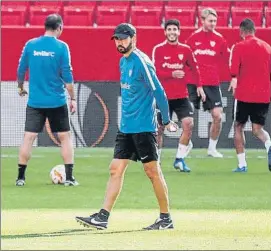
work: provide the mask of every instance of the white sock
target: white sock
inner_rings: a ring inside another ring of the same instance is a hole
[[[210,138],[209,141],[209,145],[208,150],[212,151],[216,150],[216,147],[218,140],[214,140]]]
[[[246,157],[245,153],[239,153],[241,154],[237,154],[238,162],[238,167],[240,168],[246,166],[247,166]]]
[[[161,161],[161,155],[162,149],[158,149],[158,163],[162,162]]]
[[[184,158],[187,154],[187,146],[179,143],[176,155],[176,158]]]
[[[190,139],[188,146],[187,144],[187,148],[186,151],[187,149],[185,157],[187,157],[191,150],[192,150],[193,146],[193,144],[191,140]]]
[[[269,139],[270,140],[266,140],[265,145],[265,147],[268,153],[270,146],[271,148],[271,140]]]

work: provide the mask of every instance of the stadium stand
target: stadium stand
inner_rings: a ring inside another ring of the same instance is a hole
[[[218,26],[227,27],[234,27],[238,26],[241,20],[246,17],[251,17],[258,27],[270,27],[270,17],[271,1],[180,1],[171,0],[167,1],[32,1],[1,1],[2,25],[42,25],[41,19],[50,13],[56,12],[64,16],[65,25],[70,26],[103,26],[114,25],[120,22],[131,22],[137,26],[161,26],[166,18],[178,18],[183,26],[196,27],[200,24],[199,14],[203,7],[212,7],[219,13]]]

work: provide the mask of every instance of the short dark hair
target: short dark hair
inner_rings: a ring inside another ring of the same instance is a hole
[[[48,15],[45,21],[44,26],[45,24],[45,29],[48,30],[57,30],[59,27],[63,25],[63,21],[61,16],[58,14],[51,14],[49,15]]]
[[[248,19],[250,18],[245,18],[240,24],[240,29],[245,32],[250,33],[254,33],[255,31],[255,25],[253,21],[254,20]]]
[[[178,26],[177,27],[179,30],[180,28],[180,24],[179,20],[175,19],[170,19],[166,21],[165,24],[164,30],[165,29],[166,31],[167,27],[167,26],[172,25]]]

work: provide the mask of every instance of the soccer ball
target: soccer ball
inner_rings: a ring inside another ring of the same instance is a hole
[[[50,173],[50,177],[54,185],[55,184],[62,184],[64,183],[66,179],[65,166],[63,165],[55,165],[57,166],[53,167]]]

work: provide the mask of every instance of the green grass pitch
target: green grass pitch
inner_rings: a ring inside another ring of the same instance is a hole
[[[26,187],[15,187],[15,181],[17,174],[17,149],[11,148],[2,148],[1,169],[2,173],[2,195],[1,248],[5,250],[79,250],[132,249],[136,250],[157,249],[178,250],[183,249],[258,250],[271,250],[271,174],[268,170],[266,156],[266,152],[262,150],[247,150],[249,173],[232,173],[231,171],[237,164],[234,150],[223,150],[225,159],[214,159],[206,157],[206,150],[199,150],[193,149],[186,162],[193,171],[189,174],[177,172],[172,166],[175,154],[175,149],[167,149],[163,151],[162,162],[162,169],[169,188],[170,202],[175,229],[171,231],[142,231],[141,228],[154,222],[159,213],[157,204],[150,182],[144,173],[141,163],[131,163],[126,173],[123,190],[111,215],[108,230],[104,231],[97,231],[85,229],[73,220],[76,215],[87,215],[99,210],[104,197],[105,188],[108,177],[108,167],[113,153],[112,149],[93,148],[76,149],[75,156],[76,165],[74,174],[80,183],[79,187],[65,187],[61,185],[53,185],[50,180],[49,173],[52,167],[62,163],[59,148],[37,148],[33,150],[33,157],[30,161],[26,175]]]

